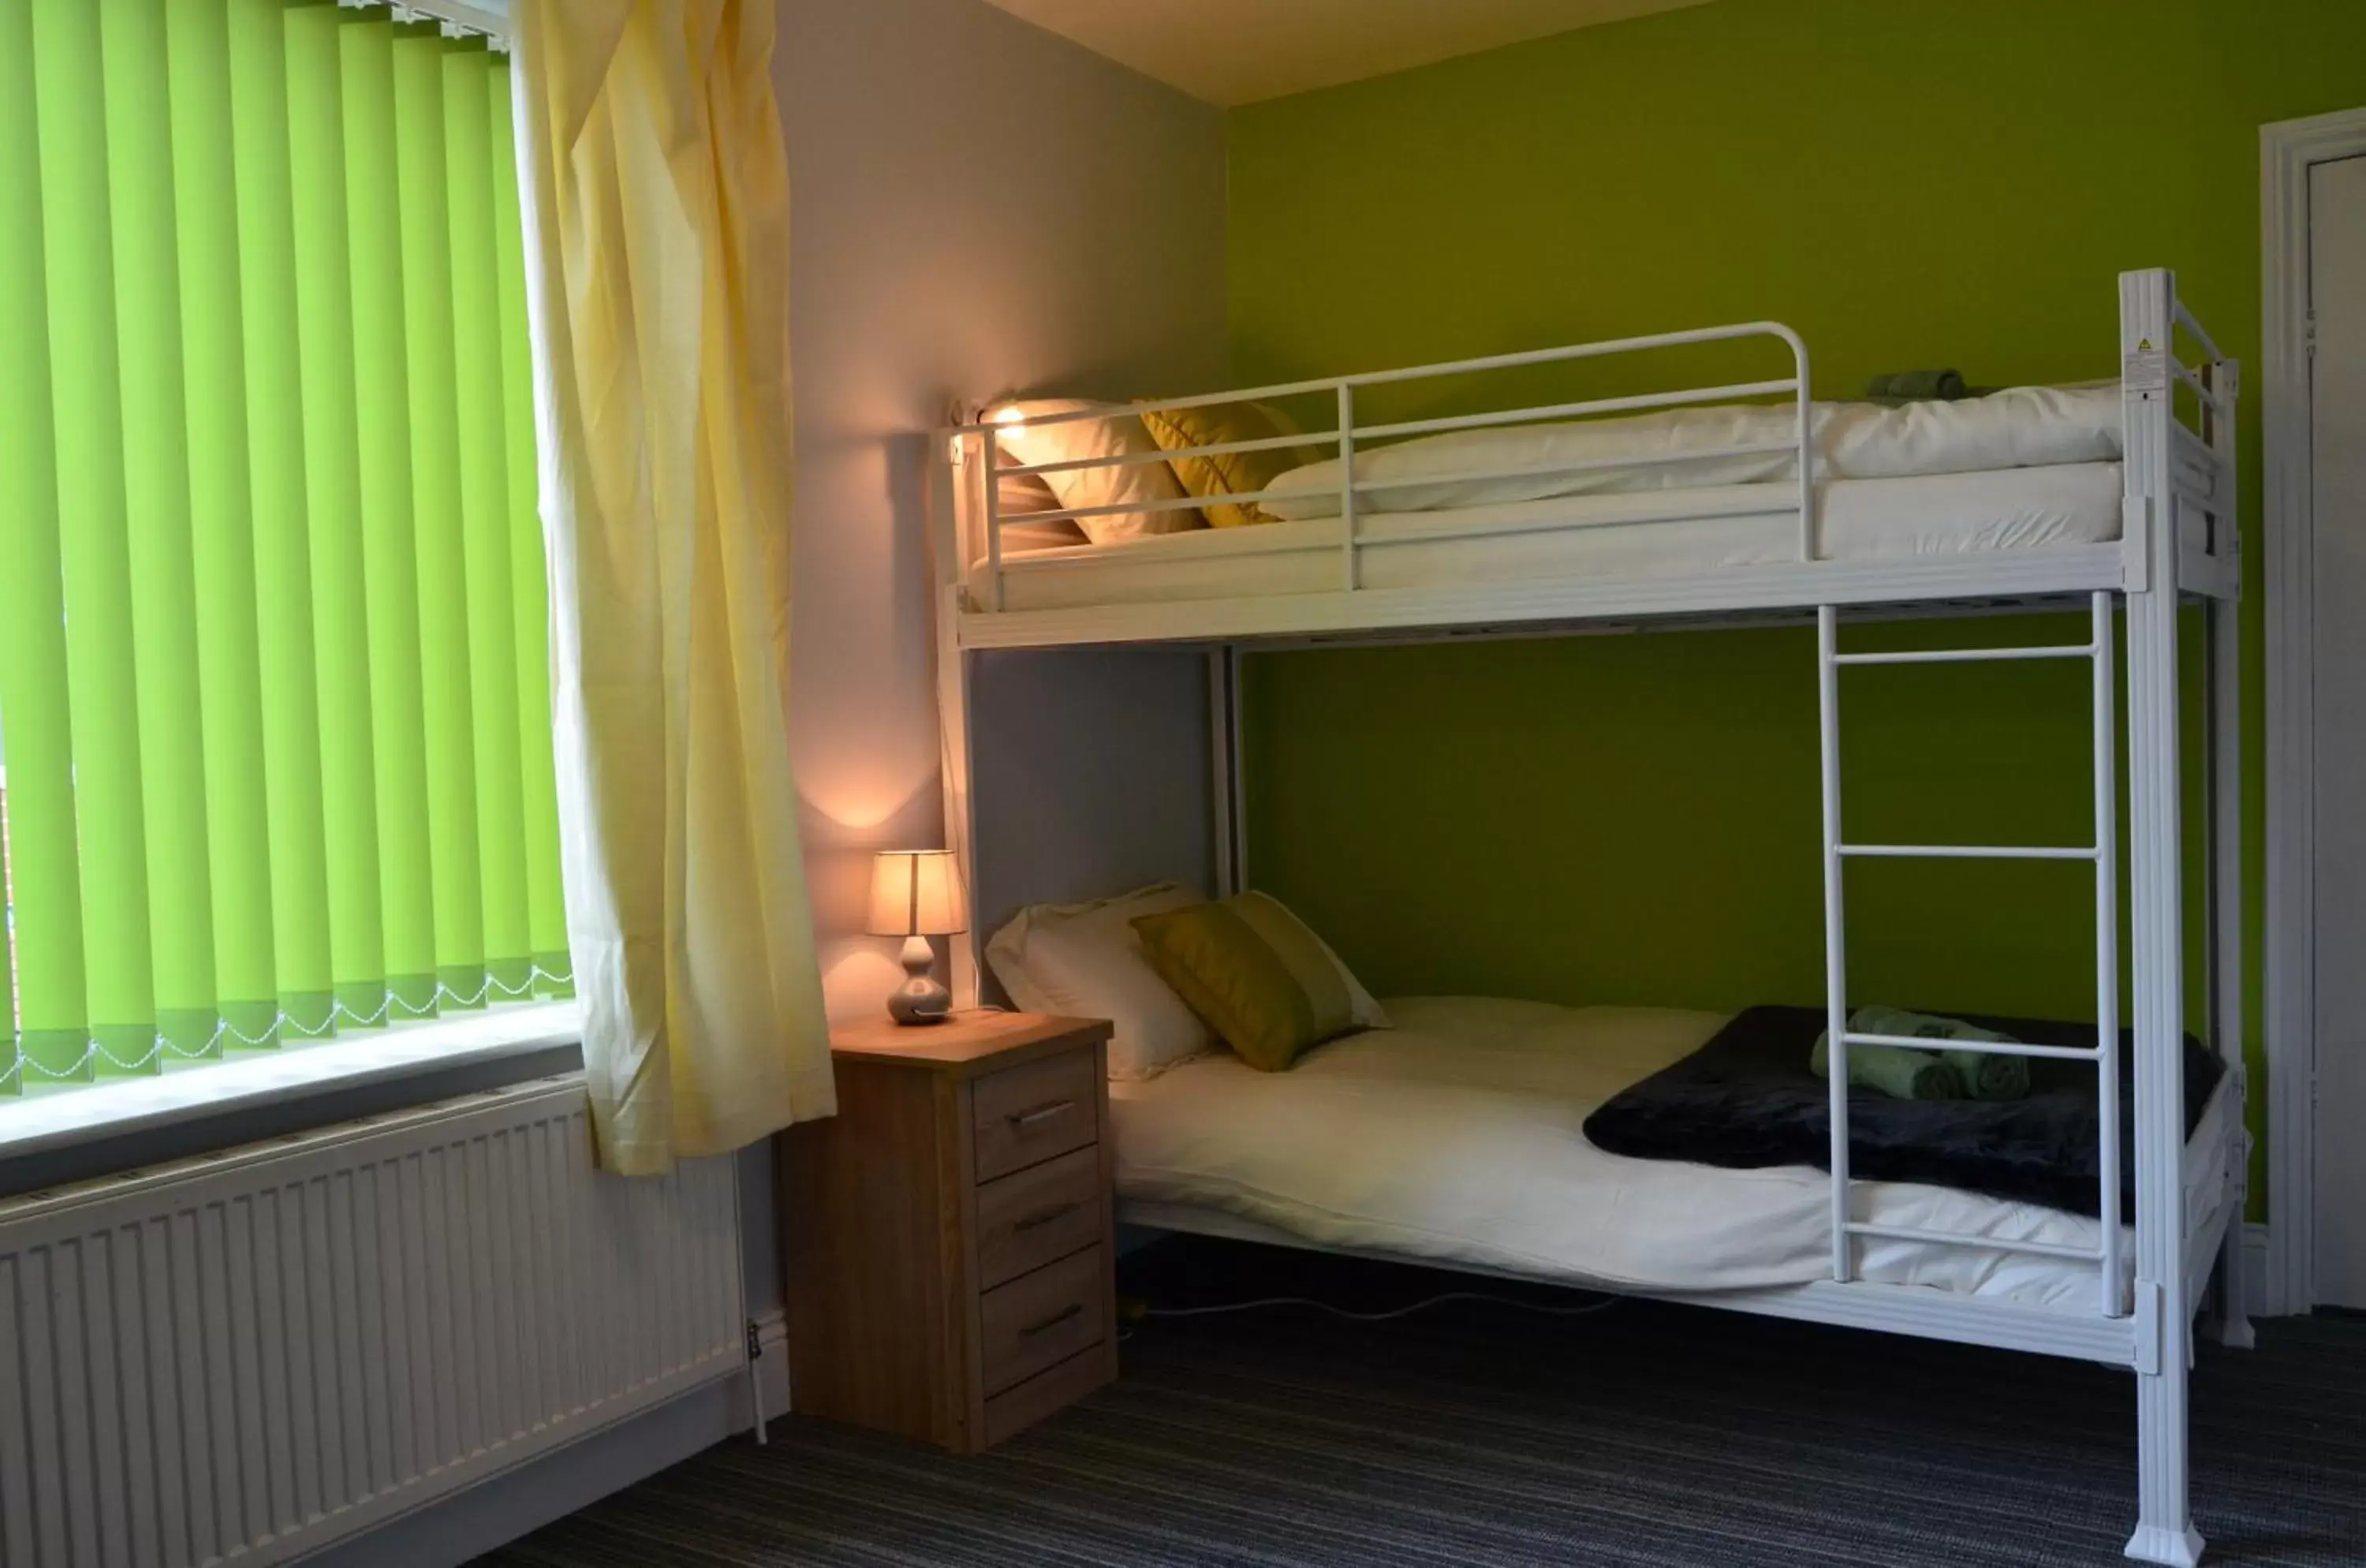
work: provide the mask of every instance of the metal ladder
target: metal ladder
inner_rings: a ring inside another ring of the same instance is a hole
[[[1855,1278],[1855,1238],[1865,1237],[2007,1251],[2099,1264],[2099,1305],[2106,1317],[2126,1314],[2122,1278],[2117,816],[2114,625],[2111,592],[2091,594],[2090,639],[2086,644],[1842,654],[1838,649],[1839,608],[1820,605],[1818,615],[1830,1105],[1832,1278],[1844,1283]],[[1950,1050],[2092,1062],[2099,1077],[2101,1246],[2093,1248],[1875,1224],[1853,1219],[1850,1200],[1847,1052],[1853,1046],[1931,1047],[1928,1039],[1849,1032],[1843,868],[1852,857],[2092,862],[2096,914],[2097,1044],[2089,1048],[2009,1042],[1950,1041]],[[1860,844],[1842,838],[1839,735],[1839,673],[1843,667],[2077,659],[2090,662],[2093,750],[2092,841],[2087,845],[2048,846]]]

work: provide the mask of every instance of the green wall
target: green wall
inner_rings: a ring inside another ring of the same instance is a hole
[[[1231,326],[1236,373],[1251,383],[1763,317],[1804,333],[1819,396],[1848,396],[1876,371],[1950,364],[1988,384],[2101,377],[2115,370],[2117,272],[2163,264],[2233,355],[2259,358],[2258,126],[2366,102],[2366,4],[2346,0],[1717,0],[1710,4],[1236,110],[1229,117]],[[1306,911],[1376,988],[1710,1005],[1821,996],[1812,634],[1782,628],[1291,653],[1253,660],[1248,696],[1252,876]],[[2075,666],[1853,671],[1843,698],[1852,835],[2080,839],[2088,797],[2084,687]],[[1853,871],[1851,945],[1858,998],[2093,1016],[2090,886],[2076,867],[1877,866]],[[1538,396],[1780,371],[1761,350],[1714,349],[1645,364],[1541,372],[1515,389]],[[1370,397],[1363,412],[1396,417],[1461,405],[1466,388]],[[2250,812],[2249,1026],[2256,1060],[2259,815]],[[2248,797],[2259,798],[2257,589],[2242,607],[2253,657]],[[1966,625],[1921,622],[1868,635],[1926,643],[1974,634]],[[1976,634],[2030,639],[2063,631],[2024,620]]]

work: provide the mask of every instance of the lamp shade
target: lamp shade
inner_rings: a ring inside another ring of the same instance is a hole
[[[950,851],[883,851],[876,855],[867,930],[874,935],[896,936],[950,934],[965,930],[964,895],[956,856]]]

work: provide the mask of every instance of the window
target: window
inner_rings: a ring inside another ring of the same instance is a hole
[[[0,1094],[35,1093],[567,990],[547,697],[546,621],[507,62],[486,44],[386,10],[264,0],[0,0],[0,756],[9,944],[0,973]]]

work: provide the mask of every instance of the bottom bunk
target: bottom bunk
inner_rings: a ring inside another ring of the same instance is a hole
[[[1832,1284],[1831,1178],[1807,1163],[1739,1168],[1606,1152],[1584,1134],[1594,1112],[1702,1055],[1732,1021],[1727,1014],[1662,1009],[1560,1006],[1496,998],[1410,998],[1386,1002],[1393,1027],[1335,1039],[1280,1073],[1259,1072],[1224,1051],[1186,1060],[1144,1081],[1111,1084],[1121,1218],[1129,1223],[1924,1333],[2132,1364],[2143,1355],[2133,1317],[2103,1314],[2094,1254],[2100,1235],[2090,1188],[2087,1213],[1924,1180],[1857,1180],[1851,1186],[1854,1218],[1887,1229],[1963,1235],[1967,1245],[1865,1235],[1855,1244],[1859,1284]],[[2201,1055],[2187,1164],[2189,1253],[2204,1279],[2240,1188],[2240,1080]],[[2133,1297],[2133,1225],[2122,1248],[2123,1303]],[[2083,1169],[2055,1173],[2059,1181],[2092,1180],[2091,1145]]]

